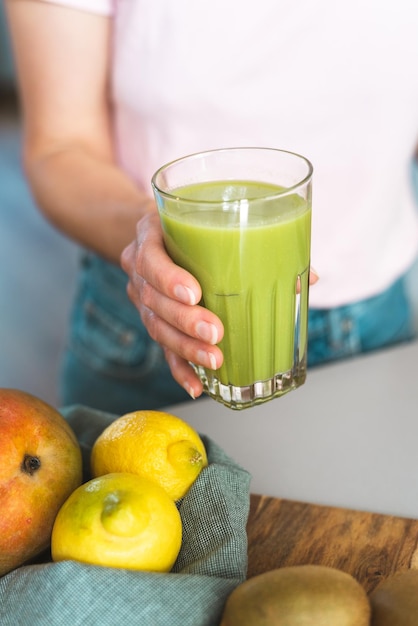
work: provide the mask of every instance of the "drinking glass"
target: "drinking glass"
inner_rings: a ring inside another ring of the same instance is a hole
[[[312,165],[305,157],[288,151],[269,148],[248,147],[213,150],[187,156],[171,162],[158,169],[152,178],[152,185],[162,225],[166,249],[173,260],[196,277],[202,288],[201,304],[215,313],[224,324],[224,336],[219,345],[225,357],[220,369],[213,370],[194,365],[207,395],[233,409],[248,408],[284,394],[302,385],[306,378],[307,334],[310,255]]]

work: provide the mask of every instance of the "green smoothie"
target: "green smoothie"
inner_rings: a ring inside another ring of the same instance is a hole
[[[203,294],[202,304],[219,316],[224,325],[225,333],[220,346],[224,355],[224,365],[214,374],[222,384],[242,387],[269,379],[279,373],[286,373],[293,368],[295,350],[303,356],[306,350],[307,301],[301,308],[296,291],[298,281],[303,291],[308,289],[311,211],[306,200],[296,194],[282,195],[283,189],[269,184],[247,181],[218,181],[187,186],[170,192],[171,196],[178,195],[183,201],[165,200],[164,211],[161,216],[167,250],[172,259],[195,276],[201,285]],[[300,329],[295,332],[295,319]],[[195,204],[199,200],[198,210]]]

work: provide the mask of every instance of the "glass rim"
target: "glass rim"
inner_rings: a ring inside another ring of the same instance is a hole
[[[157,177],[165,170],[184,161],[192,160],[207,155],[231,152],[251,151],[274,152],[290,155],[304,161],[308,169],[308,173],[298,182],[276,193],[271,193],[255,198],[249,198],[248,201],[258,201],[267,198],[272,199],[282,197],[292,193],[309,182],[313,174],[313,166],[310,160],[299,153],[288,150],[270,147],[250,146],[245,146],[241,147],[236,147],[212,149],[193,153],[174,159],[161,166],[156,170],[151,179],[151,185],[162,197],[180,202],[184,201],[190,204],[223,204],[236,201],[232,200],[195,200],[180,196],[163,190],[156,182]],[[254,182],[264,182],[255,180]],[[204,182],[213,182],[211,181],[201,181]],[[230,180],[236,180],[235,178]]]

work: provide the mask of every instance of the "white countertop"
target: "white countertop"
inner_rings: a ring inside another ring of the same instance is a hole
[[[418,341],[410,343],[309,370],[306,385],[282,397],[250,409],[233,411],[207,397],[166,408],[213,439],[234,459],[252,474],[251,492],[301,501],[409,517],[418,518]]]

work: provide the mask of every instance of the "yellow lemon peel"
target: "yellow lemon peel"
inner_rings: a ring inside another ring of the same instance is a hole
[[[92,474],[98,476],[113,472],[130,472],[153,480],[165,489],[173,500],[179,500],[185,495],[202,470],[208,463],[205,447],[198,433],[181,418],[165,412],[145,410],[130,413],[120,417],[107,427],[94,443],[91,456]]]

